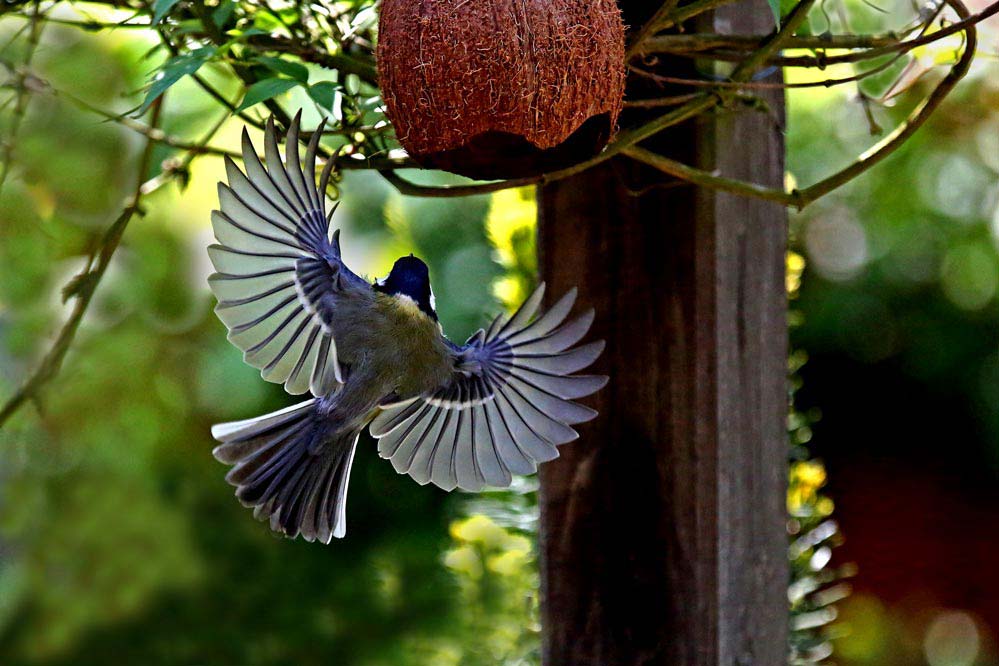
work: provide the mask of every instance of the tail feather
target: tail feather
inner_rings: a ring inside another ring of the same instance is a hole
[[[233,466],[225,479],[236,488],[236,497],[246,506],[254,508],[254,516],[261,520],[268,520],[272,529],[293,538],[300,535],[308,541],[330,542],[333,537],[342,538],[345,534],[345,510],[350,471],[359,433],[354,431],[338,432],[318,409],[317,401],[313,399],[283,410],[253,419],[215,426],[212,430],[213,436],[222,443],[212,452],[219,461]]]

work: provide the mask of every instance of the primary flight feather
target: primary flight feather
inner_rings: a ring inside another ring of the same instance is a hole
[[[219,183],[220,208],[211,215],[217,243],[208,249],[217,272],[208,281],[219,303],[215,310],[248,364],[260,369],[263,379],[283,384],[290,394],[312,393],[307,401],[257,418],[214,426],[215,458],[232,466],[226,479],[237,488],[236,497],[276,531],[326,543],[345,534],[346,495],[351,465],[360,432],[367,426],[378,442],[378,453],[421,484],[432,483],[446,490],[509,486],[514,474],[529,474],[558,455],[556,447],[578,437],[571,426],[592,419],[597,412],[572,401],[602,388],[607,377],[573,374],[589,366],[603,350],[603,341],[576,346],[592,324],[593,310],[566,321],[576,296],[574,289],[542,313],[543,283],[510,319],[499,317],[460,347],[446,338],[438,322],[426,264],[412,256],[400,258],[386,278],[371,283],[352,272],[341,260],[338,231],[329,234],[334,207],[328,210],[324,195],[333,163],[328,161],[316,186],[316,155],[322,127],[312,134],[302,167],[299,151],[300,114],[288,129],[283,161],[272,118],[266,126],[263,164],[245,131],[243,135],[243,170],[226,157],[227,184]]]

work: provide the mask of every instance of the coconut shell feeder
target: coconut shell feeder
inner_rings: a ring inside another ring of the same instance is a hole
[[[399,141],[418,164],[481,179],[516,178],[552,171],[596,155],[613,135],[622,105],[625,81],[624,28],[616,0],[384,0],[381,7],[377,61],[381,90]]]

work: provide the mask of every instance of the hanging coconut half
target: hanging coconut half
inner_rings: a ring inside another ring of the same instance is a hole
[[[624,28],[616,0],[382,0],[377,56],[380,87],[398,138],[411,157],[425,167],[441,169],[480,179],[523,177],[557,169],[596,155],[607,143],[616,127],[625,88]]]

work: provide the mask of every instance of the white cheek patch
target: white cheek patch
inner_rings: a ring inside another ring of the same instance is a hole
[[[405,307],[409,307],[418,308],[418,304],[413,298],[408,295],[401,292],[399,292],[392,295],[396,298],[402,301],[402,302]]]
[[[436,301],[434,293],[432,287],[430,289],[430,297],[429,301],[431,309],[435,312],[436,312]]]
[[[417,302],[411,296],[401,293],[392,294],[396,301],[398,307],[409,315],[414,317],[418,315],[425,317],[427,316],[420,308]]]

